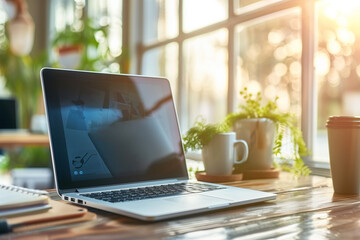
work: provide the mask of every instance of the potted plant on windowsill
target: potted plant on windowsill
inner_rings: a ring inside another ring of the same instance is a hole
[[[247,88],[240,92],[245,102],[239,106],[239,111],[228,115],[225,121],[227,125],[231,127],[237,134],[237,138],[245,139],[248,143],[249,147],[249,154],[248,161],[235,170],[235,172],[241,172],[245,169],[256,170],[259,168],[263,170],[270,169],[274,164],[277,168],[294,173],[297,176],[310,174],[310,170],[304,163],[301,157],[308,154],[308,150],[302,136],[302,132],[298,127],[296,123],[296,119],[294,115],[290,113],[281,113],[278,109],[277,103],[278,98],[272,101],[268,101],[266,104],[262,104],[262,97],[260,92],[255,95],[248,92]],[[288,135],[289,139],[286,154],[282,151],[284,140]],[[273,163],[273,157],[277,160]]]
[[[196,150],[202,149],[202,158],[207,176],[218,177],[222,179],[226,178],[226,176],[231,176],[233,171],[233,165],[241,164],[247,161],[248,151],[248,147],[246,142],[242,140],[236,140],[236,132],[229,132],[230,128],[225,122],[216,124],[206,124],[202,118],[201,120],[197,121],[193,127],[189,129],[184,139],[184,147],[187,152],[189,149]],[[237,157],[237,146],[242,146],[243,154],[241,158]]]
[[[183,138],[185,152],[188,152],[190,150],[200,150],[205,146],[213,139],[216,134],[229,132],[230,128],[225,122],[221,123],[212,124],[206,123],[204,119],[200,117],[194,124],[194,126],[189,129]]]

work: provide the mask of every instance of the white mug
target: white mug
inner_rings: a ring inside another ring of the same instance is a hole
[[[210,143],[203,147],[202,152],[202,156],[206,173],[210,175],[231,175],[233,170],[233,164],[240,164],[246,161],[248,156],[248,146],[245,140],[236,140],[236,132],[230,132],[228,133],[221,133],[214,136]],[[243,154],[242,159],[238,161],[236,150],[238,145],[242,146],[243,150]]]

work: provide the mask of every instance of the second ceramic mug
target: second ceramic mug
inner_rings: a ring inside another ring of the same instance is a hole
[[[230,132],[228,133],[222,133],[218,134],[212,139],[210,143],[203,147],[202,152],[202,156],[205,168],[206,173],[210,175],[231,175],[232,173],[234,164],[240,164],[246,161],[248,156],[248,146],[245,140],[236,140],[236,132]],[[236,150],[237,146],[242,146],[243,151],[243,155],[241,160],[237,160],[237,152]]]

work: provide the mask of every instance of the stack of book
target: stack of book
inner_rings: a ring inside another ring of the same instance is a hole
[[[96,214],[87,211],[87,209],[58,201],[51,200],[46,191],[36,190],[0,184],[0,235],[12,232],[20,232],[38,229],[45,229],[51,227],[93,220],[96,219]]]
[[[5,217],[16,215],[25,214],[38,211],[42,211],[50,209],[52,207],[49,203],[49,198],[46,191],[36,190],[24,188],[19,187],[10,185],[0,185],[0,218]]]

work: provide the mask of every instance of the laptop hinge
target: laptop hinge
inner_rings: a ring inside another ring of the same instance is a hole
[[[114,185],[104,186],[93,187],[85,188],[80,188],[76,189],[76,192],[81,193],[91,192],[102,191],[109,191],[117,189],[130,188],[138,187],[142,187],[154,185],[175,183],[181,181],[186,180],[188,179],[167,179],[163,180],[151,181],[142,182],[127,184]]]
[[[77,189],[73,189],[75,188],[71,189],[58,189],[58,193],[61,195],[69,193],[72,193],[77,192]]]

